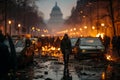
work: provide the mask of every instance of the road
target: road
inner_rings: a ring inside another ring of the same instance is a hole
[[[118,55],[113,55],[113,53],[110,49],[106,55],[108,55],[113,56],[110,59],[110,61],[101,61],[93,59],[82,60],[78,61],[79,60],[74,59],[73,55],[70,56],[69,67],[68,66],[69,70],[69,74],[72,78],[72,80],[119,80],[120,78],[120,73],[119,75],[120,69],[120,65],[118,61],[116,61],[118,57],[116,56]],[[45,79],[50,78],[52,80],[62,80],[63,76],[64,68],[64,63],[61,59],[53,57],[39,57],[39,56],[34,58],[34,64],[31,65],[23,69],[17,71],[17,78],[15,79],[20,80],[47,80]]]

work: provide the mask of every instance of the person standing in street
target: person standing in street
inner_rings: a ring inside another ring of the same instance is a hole
[[[26,37],[25,42],[25,47],[30,47],[30,46],[32,43],[29,37]]]
[[[2,33],[2,31],[0,31],[0,80],[9,80],[8,74],[10,69],[10,54],[8,48],[8,46],[4,43],[5,37]]]
[[[120,36],[117,37],[117,42],[116,47],[118,56],[120,57]]]
[[[15,80],[16,72],[18,67],[17,64],[17,57],[15,48],[12,38],[9,34],[6,34],[5,39],[8,40],[9,44],[10,51],[9,49],[10,57],[10,67],[9,65],[10,69],[10,73],[13,73],[11,75],[11,79],[14,80]]]
[[[70,39],[66,33],[61,41],[60,47],[63,55],[64,63],[64,76],[65,80],[67,80],[68,77],[69,79],[69,71],[68,67],[69,59],[69,55],[71,54],[72,50],[71,42]]]

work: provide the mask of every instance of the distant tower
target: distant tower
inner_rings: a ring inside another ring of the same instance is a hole
[[[51,32],[53,35],[55,31],[56,32],[62,29],[64,21],[63,19],[63,15],[61,11],[61,10],[57,4],[57,2],[56,2],[54,7],[52,9],[50,15],[50,19],[49,19],[47,24],[48,28]]]

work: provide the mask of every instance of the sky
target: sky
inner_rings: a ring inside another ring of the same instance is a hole
[[[71,9],[76,6],[76,4],[77,0],[38,0],[40,1],[36,1],[38,2],[36,3],[38,7],[38,8],[44,15],[44,19],[47,20],[50,18],[50,14],[52,9],[55,5],[56,1],[58,3],[56,4],[60,7],[62,14],[63,12],[63,17],[64,19],[68,18],[71,14]]]

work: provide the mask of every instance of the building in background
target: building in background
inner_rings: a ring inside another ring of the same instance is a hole
[[[62,30],[63,26],[64,26],[64,22],[63,15],[60,8],[57,3],[58,2],[56,2],[54,7],[53,7],[51,11],[50,18],[47,23],[48,28],[51,34],[51,35],[55,35],[55,33],[61,30]]]

